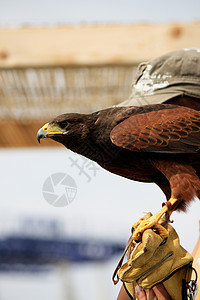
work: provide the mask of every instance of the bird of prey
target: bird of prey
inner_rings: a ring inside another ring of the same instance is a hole
[[[50,138],[62,144],[69,149],[86,157],[96,162],[105,169],[111,172],[130,179],[142,182],[154,182],[160,187],[166,196],[168,205],[164,205],[159,212],[147,220],[142,220],[133,235],[136,241],[144,230],[151,227],[169,210],[171,212],[175,210],[185,211],[189,203],[196,197],[200,198],[200,112],[190,108],[176,105],[164,104],[156,104],[154,105],[147,105],[139,107],[133,106],[112,107],[89,114],[85,114],[71,113],[63,114],[50,121],[39,130],[37,136],[39,142],[41,138]]]

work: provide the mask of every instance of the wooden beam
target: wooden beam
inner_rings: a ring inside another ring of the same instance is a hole
[[[1,134],[0,137],[0,147],[35,147],[39,146],[37,140],[36,135],[37,137],[37,131],[44,125],[44,121],[39,121],[33,120],[24,122],[20,121],[9,120],[0,121]],[[52,146],[50,147],[58,146],[62,146],[58,143],[56,143],[50,140],[51,139],[41,140],[41,146],[43,147]]]
[[[0,28],[0,68],[26,67],[29,66],[70,66],[109,64],[135,64],[180,48],[200,47],[200,40],[199,36],[200,28],[200,23],[194,23],[180,24],[150,24],[100,25],[61,26],[55,27],[35,27],[7,28]]]

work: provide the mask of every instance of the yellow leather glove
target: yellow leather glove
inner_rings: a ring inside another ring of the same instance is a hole
[[[190,281],[192,271],[191,266],[193,259],[191,255],[180,245],[179,237],[173,227],[168,224],[163,225],[168,232],[168,239],[163,239],[158,232],[153,229],[148,229],[144,231],[141,242],[137,243],[133,241],[129,245],[129,258],[125,264],[120,267],[117,274],[119,279],[124,282],[126,290],[132,297],[134,293],[134,287],[138,285],[143,288],[150,288],[161,282],[163,283],[171,298],[175,300],[184,299],[184,294],[186,295],[185,283]]]

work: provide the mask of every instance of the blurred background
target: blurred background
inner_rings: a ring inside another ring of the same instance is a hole
[[[113,2],[88,0],[84,1],[77,0],[71,1],[66,0],[48,1],[0,0],[0,180],[0,300],[46,299],[53,300],[81,300],[116,299],[121,285],[113,286],[111,277],[129,236],[132,223],[148,211],[155,213],[165,199],[160,190],[153,184],[136,183],[109,173],[99,167],[94,163],[65,149],[54,142],[43,140],[40,146],[36,140],[37,130],[49,120],[59,114],[67,112],[92,112],[121,102],[129,96],[135,70],[139,63],[171,51],[182,48],[200,47],[200,0],[182,1],[150,1],[118,0]],[[174,226],[179,234],[183,247],[192,252],[199,237],[200,206],[197,200],[190,207],[188,214],[173,213]]]

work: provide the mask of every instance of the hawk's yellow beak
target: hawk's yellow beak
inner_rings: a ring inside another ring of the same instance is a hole
[[[51,137],[52,135],[59,134],[63,134],[63,131],[62,133],[60,126],[59,128],[58,124],[54,123],[52,124],[46,123],[43,127],[38,130],[37,135],[37,139],[40,144],[40,139],[45,138]]]

